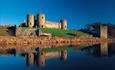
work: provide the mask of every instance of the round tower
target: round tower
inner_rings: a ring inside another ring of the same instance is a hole
[[[37,14],[38,26],[40,28],[44,28],[45,26],[44,27],[45,21],[45,14],[39,14],[38,16]]]
[[[60,21],[61,25],[61,29],[62,29],[66,30],[67,28],[67,20],[65,19]]]
[[[28,14],[27,17],[27,26],[32,28],[34,25],[34,15],[32,14]]]

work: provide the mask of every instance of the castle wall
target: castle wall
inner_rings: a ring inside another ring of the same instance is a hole
[[[61,27],[60,28],[60,23],[48,22],[45,23],[45,28],[53,28],[60,29]]]

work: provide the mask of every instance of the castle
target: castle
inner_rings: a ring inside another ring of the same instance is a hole
[[[62,20],[59,21],[61,22],[55,22],[47,21],[45,17],[45,14],[38,14],[36,18],[38,19],[35,19],[35,16],[32,14],[28,14],[27,17],[25,24],[26,27],[32,28],[36,27],[41,28],[49,28],[62,29],[66,30],[67,28],[67,20],[66,19]]]

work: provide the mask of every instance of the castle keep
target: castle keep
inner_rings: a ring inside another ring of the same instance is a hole
[[[27,17],[26,23],[25,23],[27,27],[32,28],[36,27],[41,28],[51,28],[62,29],[66,30],[67,28],[67,20],[66,19],[62,20],[59,21],[61,22],[55,22],[47,21],[45,17],[45,14],[39,14],[37,15],[37,19],[34,18],[36,17],[32,14],[28,14]]]

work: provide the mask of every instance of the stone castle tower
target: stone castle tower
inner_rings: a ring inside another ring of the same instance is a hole
[[[46,26],[44,26],[46,21],[45,18],[45,14],[38,14],[37,17],[37,23],[39,28],[44,28]]]
[[[35,18],[34,20],[34,15],[32,14],[28,14],[27,17],[27,27],[33,28],[32,27],[34,26]]]
[[[66,30],[67,28],[67,22],[65,18],[64,20],[60,20],[61,25],[61,29],[62,29]]]
[[[108,38],[108,27],[105,25],[101,25],[100,28],[100,37],[103,38]]]

